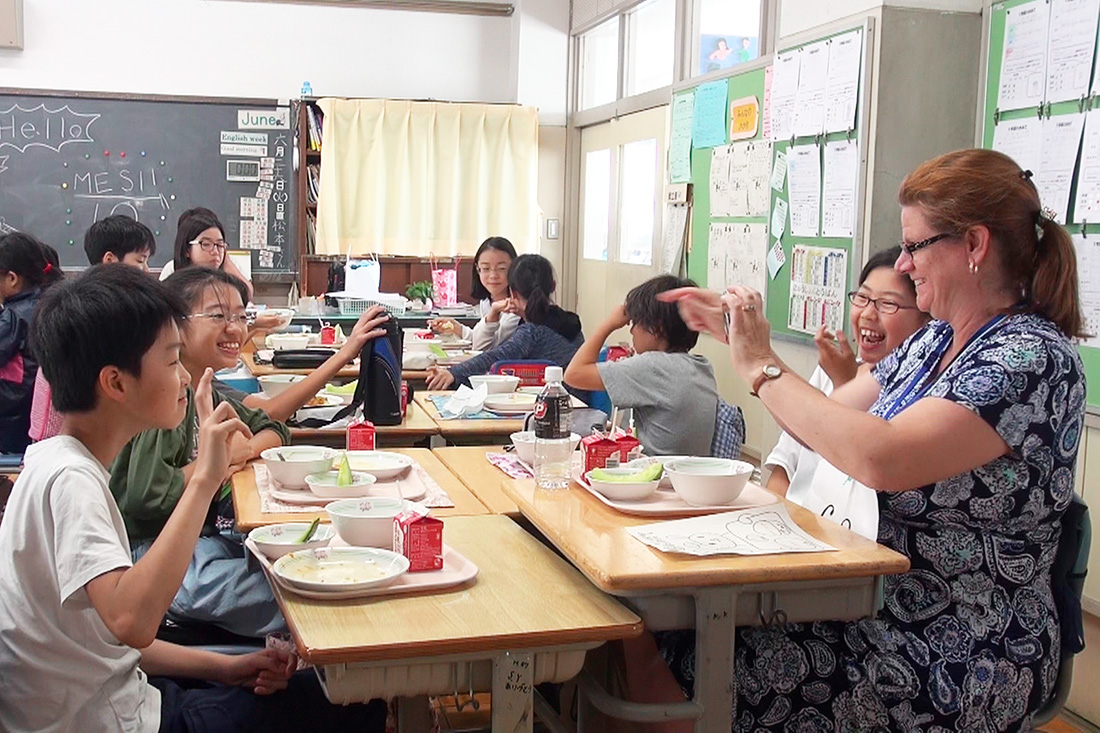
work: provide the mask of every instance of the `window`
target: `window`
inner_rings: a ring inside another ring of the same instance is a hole
[[[614,102],[618,96],[619,18],[618,15],[581,36],[582,61],[581,66],[581,109],[588,109]]]
[[[627,42],[626,85],[626,95],[631,96],[670,85],[674,82],[676,8],[676,0],[649,0],[627,15],[628,38]]]
[[[585,157],[583,235],[583,258],[605,261],[608,259],[608,237],[611,184],[611,149],[589,151]]]
[[[654,211],[658,171],[657,140],[650,138],[627,143],[622,146],[622,166],[619,220],[620,224],[619,261],[626,264],[651,265],[654,240]]]
[[[762,7],[764,0],[695,0],[697,12],[696,37],[696,58],[693,62],[695,76],[730,68],[738,64],[758,58],[760,54],[760,43]]]

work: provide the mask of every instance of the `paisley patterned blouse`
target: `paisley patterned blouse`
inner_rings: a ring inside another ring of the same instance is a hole
[[[1083,369],[1074,345],[1048,320],[1032,314],[994,318],[939,376],[934,373],[954,334],[946,322],[934,320],[877,365],[873,373],[883,389],[871,412],[886,418],[924,397],[950,400],[968,408],[992,426],[1011,449],[1009,454],[967,472],[912,491],[879,494],[879,542],[909,557],[911,571],[885,579],[885,606],[876,619],[739,630],[736,663],[738,689],[734,730],[861,731],[1029,730],[1031,717],[1050,697],[1059,662],[1059,626],[1049,576],[1060,533],[1060,518],[1072,498],[1076,457],[1084,421],[1085,385]],[[670,653],[673,671],[682,677],[695,662]]]

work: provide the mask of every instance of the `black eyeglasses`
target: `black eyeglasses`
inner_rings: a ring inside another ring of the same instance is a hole
[[[864,308],[871,304],[880,314],[888,315],[897,313],[900,309],[916,309],[915,306],[903,305],[891,300],[871,298],[860,292],[854,291],[847,294],[849,301],[855,306],[859,308]]]
[[[950,233],[941,233],[920,241],[910,243],[903,240],[899,244],[902,249],[911,257],[918,251],[942,240],[955,236]]]

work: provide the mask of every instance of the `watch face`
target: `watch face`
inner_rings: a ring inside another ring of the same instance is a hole
[[[773,379],[778,377],[781,373],[781,369],[776,365],[768,365],[763,368],[763,372],[768,379]]]

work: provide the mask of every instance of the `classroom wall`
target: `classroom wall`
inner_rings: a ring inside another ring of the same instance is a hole
[[[780,38],[796,34],[883,6],[965,12],[980,12],[983,6],[983,0],[783,0],[780,4],[780,12],[778,33]]]

